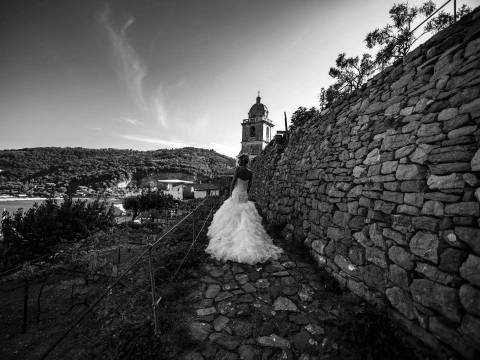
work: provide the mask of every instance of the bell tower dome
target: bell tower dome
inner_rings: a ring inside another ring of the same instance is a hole
[[[251,159],[260,154],[272,138],[272,129],[274,125],[270,119],[268,119],[268,109],[265,105],[261,103],[260,91],[259,90],[255,104],[252,105],[248,113],[248,118],[243,120],[242,125],[242,143],[241,153],[248,154]]]

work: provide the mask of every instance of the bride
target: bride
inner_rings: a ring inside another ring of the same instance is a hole
[[[253,265],[259,262],[263,262],[271,258],[278,259],[283,250],[273,244],[272,240],[261,225],[262,219],[258,213],[253,202],[248,200],[248,193],[250,189],[252,180],[252,172],[246,168],[249,160],[248,155],[241,155],[238,160],[238,165],[231,186],[231,195],[221,206],[215,214],[207,233],[210,240],[205,251],[218,260],[229,260]]]

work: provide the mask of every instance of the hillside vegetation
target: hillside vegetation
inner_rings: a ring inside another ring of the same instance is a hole
[[[219,173],[227,171],[235,166],[235,160],[214,151],[190,147],[170,150],[164,149],[152,151],[138,151],[132,150],[69,148],[48,147],[46,148],[29,148],[14,150],[0,150],[0,193],[11,194],[25,193],[31,195],[40,195],[53,192],[64,193],[70,190],[74,190],[80,186],[85,186],[98,191],[114,188],[120,183],[129,184],[133,187],[139,186],[148,177],[154,175],[158,178],[166,178],[173,176],[191,180],[204,180],[215,177]]]

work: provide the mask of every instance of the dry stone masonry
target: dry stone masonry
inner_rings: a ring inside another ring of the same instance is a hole
[[[480,20],[479,8],[407,55],[403,63],[388,68],[370,80],[366,86],[322,113],[320,119],[312,119],[294,131],[286,144],[272,142],[252,164],[256,177],[253,188],[259,207],[267,221],[281,227],[289,240],[302,242],[308,247],[319,266],[326,269],[342,285],[371,302],[388,305],[393,316],[418,337],[433,347],[444,346],[471,360],[479,355],[480,346]]]

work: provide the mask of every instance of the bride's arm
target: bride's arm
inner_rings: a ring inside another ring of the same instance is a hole
[[[238,169],[239,168],[236,168],[233,179],[230,186],[230,196],[232,193],[237,179]]]
[[[251,192],[250,191],[251,186],[252,182],[252,173],[250,173],[249,176],[248,182],[247,193]]]

